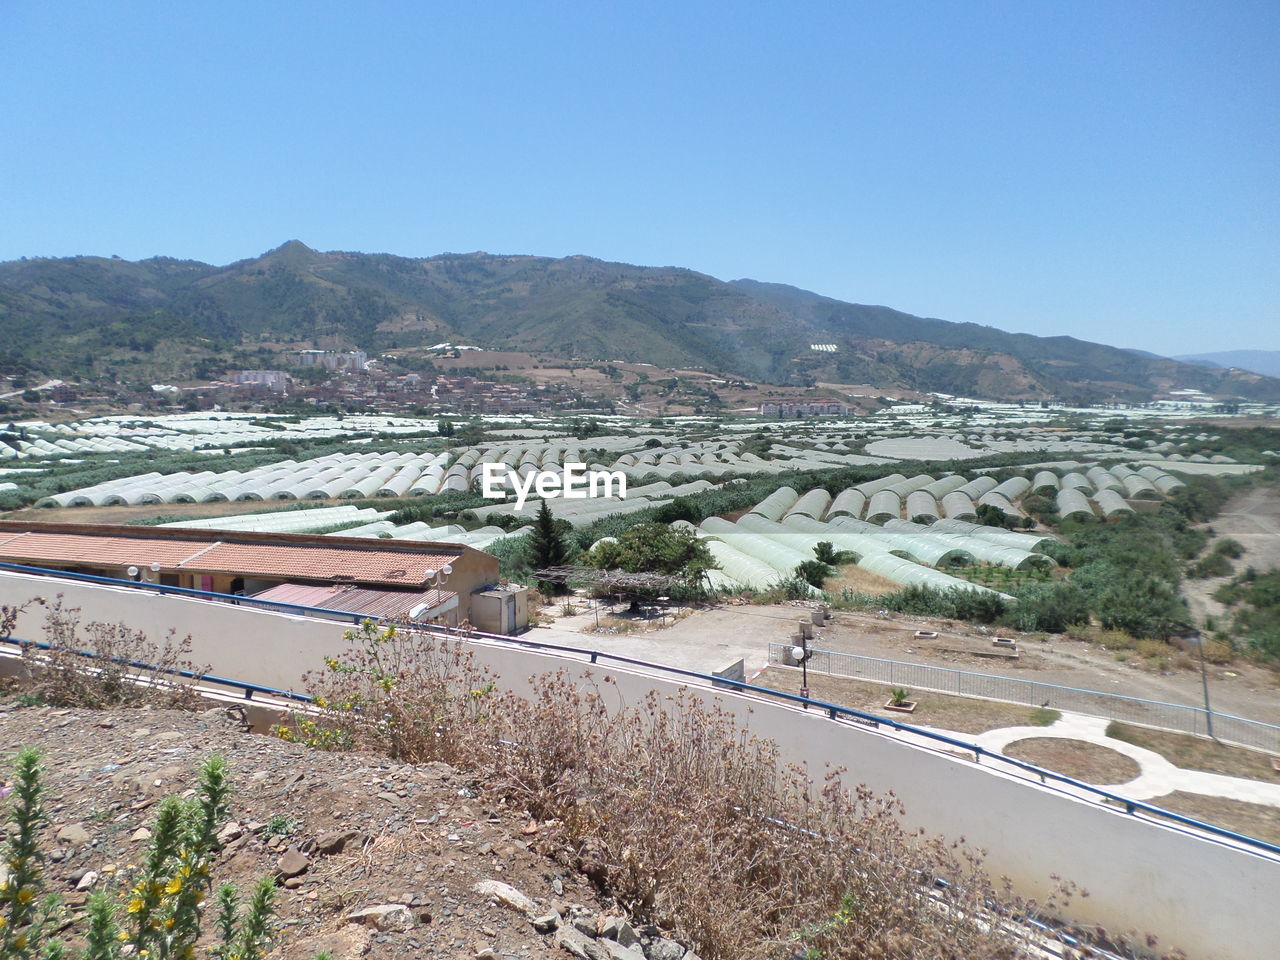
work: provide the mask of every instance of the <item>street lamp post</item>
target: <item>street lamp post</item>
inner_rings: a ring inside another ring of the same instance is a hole
[[[809,690],[807,678],[807,661],[809,657],[809,652],[807,646],[807,636],[803,631],[801,636],[802,656],[801,660],[802,670],[802,680],[801,695],[806,701],[805,707],[807,710],[807,701],[809,697]]]
[[[1216,741],[1213,730],[1213,716],[1210,701],[1204,646],[1203,632],[1196,636],[1199,653],[1204,701],[1204,706],[1208,736]]]
[[[804,707],[807,711],[807,702],[809,695],[809,691],[807,679],[807,662],[809,655],[807,644],[807,636],[802,629],[800,638],[801,646],[791,648],[793,658],[799,661],[802,668],[802,686],[799,693],[805,701]]]

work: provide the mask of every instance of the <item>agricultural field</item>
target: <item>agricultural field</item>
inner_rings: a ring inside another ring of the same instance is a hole
[[[606,547],[637,525],[652,524],[699,545],[688,588],[693,596],[747,596],[757,600],[824,597],[838,606],[880,605],[909,612],[1004,623],[1022,630],[1056,631],[1091,620],[1134,637],[1166,637],[1195,625],[1179,590],[1190,564],[1232,567],[1221,553],[1200,555],[1209,538],[1189,528],[1209,520],[1232,490],[1275,472],[1280,433],[1230,421],[1183,423],[1158,406],[1131,415],[949,402],[892,405],[873,415],[797,420],[691,417],[643,420],[619,416],[506,416],[456,420],[374,415],[300,416],[193,414],[145,419],[124,415],[58,423],[12,423],[0,442],[0,504],[20,519],[132,523],[464,543],[499,555],[504,575],[528,582],[545,562],[537,542],[555,536],[561,561],[589,566],[617,553]],[[573,463],[625,480],[626,487],[576,499],[517,495],[516,488]],[[483,496],[484,479],[501,475],[497,496]],[[536,530],[544,505],[550,515],[541,534]],[[1240,586],[1232,598],[1257,599]],[[1138,559],[1116,562],[1128,550]]]

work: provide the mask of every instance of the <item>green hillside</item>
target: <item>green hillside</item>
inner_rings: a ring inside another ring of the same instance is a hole
[[[293,240],[262,256],[222,267],[162,257],[136,262],[96,257],[31,259],[0,264],[0,360],[5,372],[32,372],[54,376],[101,376],[111,369],[146,377],[193,378],[224,365],[260,362],[283,344],[363,348],[373,352],[427,345],[443,340],[586,359],[647,361],[665,367],[697,367],[760,381],[801,385],[819,382],[862,383],[998,397],[1143,398],[1176,387],[1194,387],[1218,395],[1280,400],[1280,381],[1239,371],[1215,370],[1062,337],[1040,338],[983,326],[916,317],[884,307],[845,303],[787,286],[746,280],[728,282],[674,267],[640,267],[583,257],[551,258],[463,253],[416,259],[383,254],[321,253]],[[835,343],[836,352],[813,352],[813,343]]]

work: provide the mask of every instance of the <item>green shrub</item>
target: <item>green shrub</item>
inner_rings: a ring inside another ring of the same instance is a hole
[[[1083,590],[1071,583],[1056,582],[1029,584],[1017,590],[1014,595],[1017,601],[1004,618],[1005,622],[1021,631],[1061,633],[1071,625],[1089,622],[1090,616],[1089,602]]]
[[[988,591],[962,589],[942,590],[932,587],[912,585],[897,592],[880,597],[878,601],[883,608],[896,612],[944,618],[971,620],[982,623],[993,623],[1007,611],[1005,601],[998,594]]]
[[[1232,573],[1233,567],[1226,555],[1214,551],[1195,563],[1191,564],[1188,568],[1188,576],[1199,579],[1203,579],[1227,576]]]
[[[212,888],[211,867],[218,846],[216,835],[228,815],[229,789],[222,757],[209,757],[201,767],[199,789],[190,801],[171,796],[160,803],[148,848],[139,865],[114,874],[113,884],[89,897],[86,915],[77,914],[46,886],[39,834],[47,819],[44,808],[45,794],[38,752],[26,747],[15,759],[13,794],[7,814],[8,841],[4,855],[10,876],[0,892],[0,957],[15,960],[55,960],[70,956],[59,934],[85,941],[84,960],[113,960],[126,955],[174,960],[193,957],[202,932],[202,905]],[[217,960],[262,960],[269,946],[274,880],[266,876],[256,888],[247,911],[239,913],[235,888],[224,884],[215,894],[219,909],[215,924],[219,942],[210,949]]]
[[[803,580],[815,587],[822,589],[826,579],[834,573],[833,567],[817,559],[801,562],[795,569],[794,576]]]
[[[1244,555],[1244,546],[1232,538],[1228,537],[1222,539],[1215,544],[1213,549],[1213,553],[1232,559],[1237,559]]]

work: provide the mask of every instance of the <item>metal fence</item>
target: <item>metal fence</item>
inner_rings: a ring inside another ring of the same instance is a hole
[[[888,685],[1069,711],[1109,719],[1199,735],[1209,735],[1205,708],[1150,700],[1027,680],[810,648],[809,671]],[[1212,718],[1213,735],[1220,740],[1280,754],[1280,727],[1213,711]],[[769,643],[769,663],[791,663],[791,644]]]

